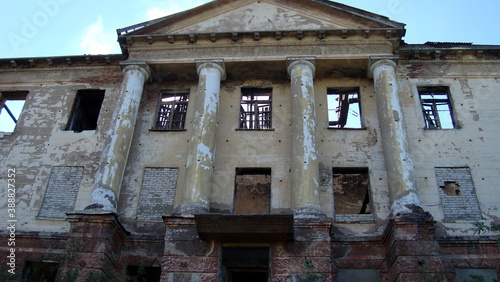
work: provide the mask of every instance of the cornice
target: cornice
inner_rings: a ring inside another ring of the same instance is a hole
[[[70,56],[46,57],[22,58],[10,58],[0,59],[0,69],[12,69],[19,70],[23,69],[46,68],[53,70],[61,69],[68,70],[68,68],[74,68],[72,69],[83,68],[87,69],[89,68],[116,67],[124,58],[122,54],[111,54],[107,55],[92,55]]]

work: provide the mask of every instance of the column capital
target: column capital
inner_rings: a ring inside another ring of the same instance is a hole
[[[201,60],[195,60],[198,75],[200,75],[201,70],[206,67],[214,68],[220,71],[222,81],[226,79],[226,74],[224,60],[222,59],[210,59],[206,60],[205,59]]]
[[[141,72],[145,77],[146,80],[149,80],[151,77],[151,70],[147,62],[141,61],[123,61],[119,63],[121,68],[124,73],[127,71],[132,70],[137,70]]]
[[[306,65],[311,68],[311,69],[313,73],[313,77],[315,76],[316,64],[316,57],[287,57],[286,61],[287,65],[287,72],[290,77],[291,73],[291,72],[294,67],[298,65]]]
[[[377,67],[381,65],[386,64],[396,67],[398,62],[399,58],[398,56],[371,56],[370,58],[369,56],[368,69],[368,77],[372,78],[373,76],[373,70]]]

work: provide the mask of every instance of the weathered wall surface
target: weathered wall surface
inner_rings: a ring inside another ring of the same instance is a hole
[[[497,193],[500,173],[500,164],[498,154],[498,143],[499,133],[497,129],[499,115],[500,71],[497,64],[486,61],[479,61],[475,56],[456,62],[430,62],[404,61],[400,62],[399,72],[401,92],[401,97],[405,114],[411,150],[415,163],[418,190],[424,209],[432,213],[436,220],[443,221],[445,217],[443,213],[442,203],[439,192],[439,186],[444,184],[437,182],[435,167],[468,167],[472,176],[472,180],[479,202],[482,220],[498,222],[500,215],[500,197]],[[420,86],[448,86],[455,119],[458,129],[428,130],[424,129],[424,122],[417,89]],[[465,221],[449,222],[445,224],[448,235],[458,235],[472,227],[472,222],[477,221],[477,217]]]
[[[16,191],[18,227],[19,231],[65,232],[69,231],[69,224],[63,219],[37,218],[48,183],[52,167],[57,166],[83,167],[83,176],[79,186],[74,210],[82,210],[88,205],[102,148],[108,137],[106,133],[111,116],[119,101],[117,94],[122,76],[120,68],[115,66],[85,67],[76,66],[27,69],[1,69],[0,74],[0,91],[28,91],[27,100],[14,133],[0,139],[0,161],[3,172],[12,167],[16,169]],[[96,130],[77,133],[65,130],[77,91],[83,89],[99,89],[106,90]],[[7,197],[1,197],[0,206],[7,207]],[[6,185],[6,173],[0,180]],[[6,220],[7,212],[1,217]]]

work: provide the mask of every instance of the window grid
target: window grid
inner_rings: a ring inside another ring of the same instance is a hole
[[[272,89],[268,88],[244,88],[242,91],[242,95],[240,107],[240,129],[272,129]]]
[[[453,117],[453,113],[450,100],[449,91],[447,87],[427,87],[423,88],[418,88],[419,95],[421,102],[423,115],[426,129],[451,129],[455,128],[455,123]]]
[[[186,117],[189,98],[189,94],[185,93],[162,93],[160,99],[155,126],[152,128],[159,130],[181,130],[185,128],[185,123]]]

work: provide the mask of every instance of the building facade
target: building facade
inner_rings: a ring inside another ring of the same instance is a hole
[[[497,279],[500,269],[499,235],[489,227],[500,223],[500,156],[498,147],[500,112],[500,46],[431,42],[420,45],[404,44],[405,25],[375,14],[325,0],[217,0],[187,11],[117,30],[122,54],[32,58],[0,59],[1,115],[11,112],[12,102],[25,101],[13,132],[0,134],[1,184],[9,191],[0,203],[5,212],[0,216],[10,229],[2,230],[2,252],[7,258],[1,278],[28,281],[41,278],[53,281],[261,281],[464,281],[476,278]]]

